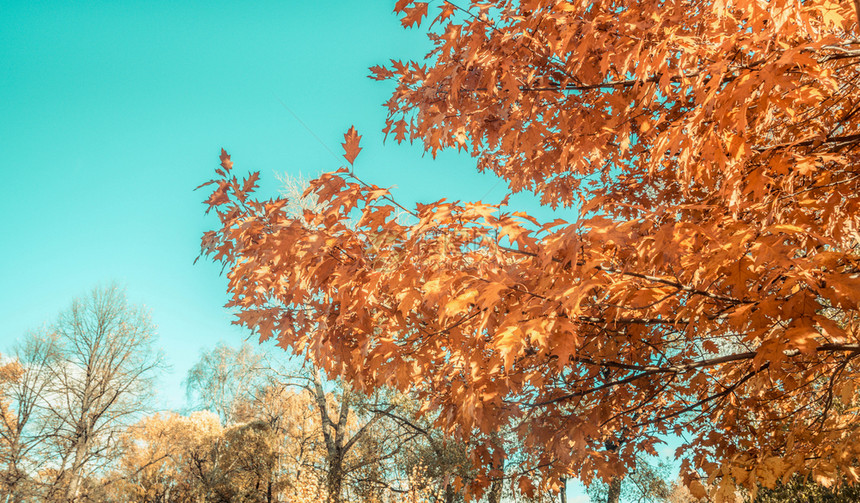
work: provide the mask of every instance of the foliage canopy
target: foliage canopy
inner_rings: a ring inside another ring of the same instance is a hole
[[[367,389],[385,385],[413,389],[449,432],[485,439],[474,454],[475,462],[494,467],[505,454],[491,434],[512,423],[526,453],[523,469],[538,468],[548,486],[565,476],[613,478],[633,468],[637,453],[653,452],[661,434],[682,435],[683,479],[697,498],[710,486],[717,501],[732,498],[737,487],[771,487],[797,473],[823,483],[858,480],[857,405],[858,305],[860,301],[860,174],[857,148],[860,143],[860,47],[854,5],[830,0],[716,1],[660,0],[472,2],[462,8],[446,2],[430,14],[428,3],[400,0],[404,26],[425,25],[434,48],[423,62],[399,62],[372,68],[374,78],[395,82],[385,132],[398,141],[419,141],[433,154],[444,148],[467,149],[484,169],[505,179],[511,192],[532,191],[547,205],[565,209],[575,216],[546,223],[502,205],[438,201],[406,208],[387,190],[357,179],[351,167],[359,148],[354,128],[346,136],[347,167],[310,182],[322,208],[293,218],[284,210],[287,200],[257,201],[252,195],[258,174],[239,180],[225,151],[207,204],[220,216],[221,227],[203,235],[202,252],[227,265],[232,307],[239,309],[238,322],[303,353],[331,372]],[[521,477],[521,490],[530,491],[531,477]]]

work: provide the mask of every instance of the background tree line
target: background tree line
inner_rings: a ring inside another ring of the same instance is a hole
[[[426,419],[415,417],[419,405],[403,393],[381,391],[368,395],[328,378],[317,369],[296,367],[286,358],[275,358],[246,344],[236,349],[221,343],[203,353],[185,379],[190,407],[187,412],[158,412],[153,401],[158,372],[166,367],[164,356],[156,346],[156,331],[146,311],[128,303],[121,288],[108,285],[78,299],[51,324],[25,335],[0,361],[0,499],[3,503],[115,501],[163,502],[193,501],[197,502],[384,501],[407,497],[449,502],[463,501],[462,487],[474,474],[466,445],[452,443]],[[494,501],[501,501],[501,484],[487,494]]]
[[[368,394],[325,376],[321,371],[259,350],[247,343],[238,348],[221,343],[203,352],[189,371],[185,383],[190,408],[184,412],[156,412],[153,401],[157,372],[165,368],[164,356],[156,347],[156,330],[145,310],[128,303],[121,288],[109,285],[75,301],[53,323],[26,335],[0,363],[0,493],[2,502],[243,502],[357,502],[418,501],[451,503],[465,501],[467,487],[481,471],[490,474],[491,483],[477,499],[491,503],[506,501],[565,501],[564,486],[526,496],[525,488],[511,482],[521,480],[512,431],[495,432],[492,440],[513,454],[503,459],[489,452],[489,463],[476,454],[475,446],[453,441],[449,435],[434,426],[433,413],[418,415],[421,405],[407,393],[384,389]],[[588,494],[593,502],[641,501],[682,503],[696,501],[673,479],[668,462],[656,464],[644,456],[638,468],[621,478],[591,484]],[[796,480],[756,496],[761,502],[802,501],[850,501],[853,494]]]

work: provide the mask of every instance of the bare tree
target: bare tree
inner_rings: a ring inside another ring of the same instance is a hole
[[[164,367],[162,352],[155,347],[156,331],[146,310],[128,303],[123,290],[113,285],[95,289],[85,297],[74,300],[71,306],[61,314],[52,328],[57,354],[43,374],[49,381],[40,388],[38,404],[46,427],[50,429],[50,447],[53,452],[52,480],[48,481],[53,497],[72,502],[81,500],[84,481],[118,456],[118,438],[123,429],[141,413],[148,410],[157,370]]]
[[[269,379],[269,367],[263,354],[254,350],[250,344],[245,343],[238,350],[220,341],[213,349],[202,352],[200,359],[189,371],[185,380],[186,392],[193,406],[210,410],[218,415],[224,426],[237,422],[241,408]]]

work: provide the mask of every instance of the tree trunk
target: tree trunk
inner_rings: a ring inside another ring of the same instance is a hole
[[[563,478],[561,479],[562,485],[560,493],[560,499],[561,503],[567,503],[567,478]]]
[[[5,472],[2,476],[3,478],[2,482],[5,484],[7,492],[4,497],[4,503],[19,503],[23,498],[22,492],[19,486],[25,475],[19,467],[20,463],[20,458],[19,454],[20,450],[18,443],[16,441],[10,449],[9,459],[10,459],[8,466]]]
[[[77,501],[80,490],[81,474],[84,464],[84,459],[86,455],[87,447],[87,434],[83,433],[77,440],[77,444],[75,448],[75,453],[73,463],[70,470],[69,482],[67,487],[66,500],[71,503]]]
[[[619,477],[615,477],[610,481],[608,490],[607,499],[607,503],[619,503],[620,498],[621,486],[622,479]]]
[[[18,468],[19,450],[19,444],[17,440],[20,436],[19,432],[15,431],[15,436],[9,449],[9,453],[8,457],[9,461],[5,472],[3,475],[3,482],[6,487],[7,493],[4,498],[4,502],[8,503],[13,495],[17,496],[18,488],[18,484],[21,479],[21,473]],[[20,498],[16,497],[14,501],[16,501]]]
[[[329,463],[326,483],[328,492],[328,503],[341,503],[341,496],[343,477],[343,460],[342,456],[337,456],[337,457],[329,459]]]
[[[320,370],[313,381],[313,392],[318,406],[321,419],[323,437],[325,441],[327,454],[326,459],[328,472],[326,478],[326,485],[329,503],[340,503],[344,471],[343,465],[345,454],[352,443],[345,440],[348,419],[350,394],[348,388],[344,386],[340,407],[340,411],[336,421],[332,420],[328,410],[325,393],[322,387],[321,371]]]

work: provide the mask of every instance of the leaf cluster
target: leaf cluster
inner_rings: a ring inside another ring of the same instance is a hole
[[[258,174],[239,180],[225,151],[207,205],[218,213],[220,226],[203,237],[202,252],[224,265],[237,321],[365,390],[386,386],[415,392],[438,427],[460,439],[478,439],[471,455],[477,466],[491,466],[506,455],[491,438],[509,427],[521,444],[520,486],[528,488],[534,471],[545,488],[568,476],[610,479],[632,470],[640,453],[653,453],[663,434],[684,437],[682,475],[693,496],[731,501],[738,488],[771,487],[800,473],[822,483],[857,479],[858,381],[860,278],[860,83],[857,17],[851,4],[830,0],[758,2],[686,1],[605,2],[528,0],[444,4],[426,30],[434,49],[423,62],[399,62],[372,68],[373,77],[394,83],[385,130],[397,141],[419,141],[432,155],[444,148],[464,149],[477,158],[477,168],[503,178],[511,192],[529,191],[570,217],[545,222],[501,204],[441,200],[408,208],[388,190],[363,181],[347,168],[318,177],[308,190],[322,207],[290,216],[285,198],[261,201],[252,196]],[[419,26],[431,16],[427,3],[404,0],[396,4],[406,26]],[[358,152],[357,133],[351,129],[344,144],[350,166]],[[475,488],[487,489],[491,478],[477,476]]]

